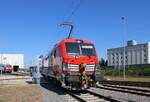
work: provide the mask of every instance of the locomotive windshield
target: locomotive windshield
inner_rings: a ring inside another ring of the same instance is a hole
[[[93,44],[89,44],[75,43],[66,43],[66,48],[68,55],[79,55],[83,56],[81,55],[86,56],[95,56],[96,54],[94,49],[94,45]]]
[[[80,51],[79,44],[77,43],[66,43],[66,45],[67,53],[73,55],[80,55]]]
[[[82,55],[87,56],[95,56],[96,55],[95,52],[93,44],[81,44]]]

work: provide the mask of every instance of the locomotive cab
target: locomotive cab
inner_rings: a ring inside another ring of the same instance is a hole
[[[65,83],[67,86],[71,86],[71,88],[88,88],[94,84],[95,82],[95,73],[96,65],[98,64],[98,60],[96,52],[95,47],[90,41],[76,40],[74,41],[69,41],[65,42],[66,53],[66,57],[63,63],[63,70],[65,74]]]

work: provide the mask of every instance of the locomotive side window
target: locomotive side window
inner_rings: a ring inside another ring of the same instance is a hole
[[[56,49],[54,52],[54,56],[56,59]]]
[[[58,47],[56,50],[56,57],[60,57],[61,56],[60,52],[60,48]]]
[[[53,62],[54,58],[53,54],[51,52],[50,59],[50,66],[53,66]]]

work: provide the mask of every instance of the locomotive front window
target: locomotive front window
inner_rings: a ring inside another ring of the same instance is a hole
[[[94,49],[94,45],[93,44],[89,44],[77,43],[66,43],[66,49],[68,54],[71,55],[79,55],[83,56],[81,55],[86,56],[96,56],[95,50]]]
[[[93,44],[82,44],[81,47],[82,51],[82,55],[87,56],[96,56],[96,55]]]
[[[68,54],[75,55],[80,55],[80,51],[79,44],[77,43],[66,43],[66,49]]]

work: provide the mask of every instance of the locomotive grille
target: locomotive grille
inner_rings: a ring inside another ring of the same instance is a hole
[[[68,70],[75,71],[79,71],[79,65],[72,64],[68,64]],[[85,70],[88,71],[93,71],[95,67],[95,65],[93,64],[89,64],[88,66],[87,64]]]
[[[95,67],[95,65],[93,64],[91,65],[87,65],[85,70],[88,71],[93,71]]]
[[[79,71],[79,65],[72,64],[68,64],[68,70],[75,71]]]

